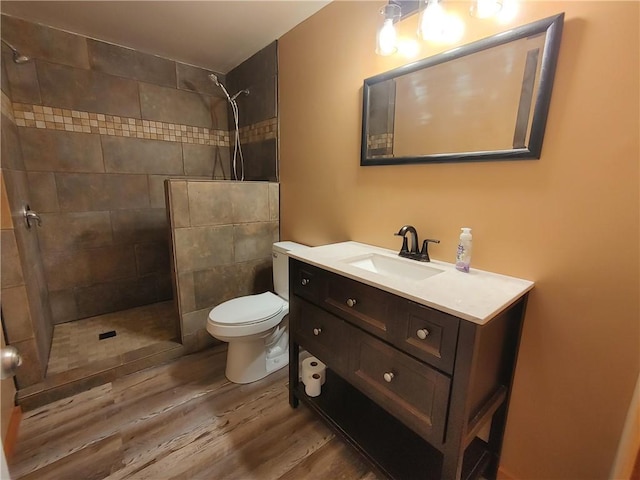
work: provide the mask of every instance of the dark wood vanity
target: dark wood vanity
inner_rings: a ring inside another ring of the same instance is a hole
[[[497,473],[522,324],[527,298],[526,292],[485,324],[474,323],[319,267],[291,258],[290,263],[290,405],[295,408],[301,401],[324,419],[383,475],[399,479],[441,479],[495,478]],[[327,365],[326,380],[319,397],[308,397],[299,378],[299,356],[302,348]]]

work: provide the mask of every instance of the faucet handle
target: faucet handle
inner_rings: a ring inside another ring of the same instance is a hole
[[[420,252],[421,259],[419,260],[423,261],[430,262],[430,258],[428,252],[428,243],[440,243],[440,241],[435,239],[425,239],[423,242],[421,251]]]

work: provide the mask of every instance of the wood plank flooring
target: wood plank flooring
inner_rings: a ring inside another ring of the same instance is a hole
[[[231,384],[224,376],[226,349],[221,346],[181,358],[170,363],[131,374],[106,384],[25,413],[20,427],[15,453],[9,462],[12,479],[90,480],[95,479],[240,479],[244,480],[357,479],[375,480],[379,478],[352,448],[335,436],[330,429],[304,406],[292,410],[288,404],[288,372],[286,368],[258,382],[246,385]]]

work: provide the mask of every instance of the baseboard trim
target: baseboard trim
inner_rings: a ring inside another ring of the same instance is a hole
[[[12,411],[9,421],[5,438],[3,441],[4,453],[7,460],[10,459],[14,451],[17,440],[19,427],[22,417],[22,410],[20,406],[15,406]]]

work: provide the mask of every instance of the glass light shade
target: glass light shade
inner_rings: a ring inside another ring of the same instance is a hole
[[[446,12],[438,0],[427,0],[427,5],[422,13],[419,21],[418,32],[419,37],[424,40],[442,43],[452,43],[460,39],[464,31],[464,22],[457,16]]]
[[[396,44],[397,36],[395,28],[391,19],[385,19],[384,23],[378,32],[377,37],[377,44],[376,53],[383,56],[391,55],[397,51],[397,46]]]
[[[489,18],[495,16],[502,8],[502,0],[476,0],[470,9],[470,14],[475,17],[482,19]]]
[[[383,56],[391,55],[397,51],[397,36],[394,22],[400,19],[401,13],[400,5],[389,3],[380,10],[380,14],[384,17],[383,23],[377,33],[376,44],[376,53]]]
[[[496,15],[498,22],[504,24],[510,23],[514,20],[518,13],[519,7],[517,0],[503,0],[502,7],[500,11]]]
[[[433,40],[439,38],[446,23],[446,14],[438,0],[427,0],[427,5],[420,17],[418,28],[418,35],[424,40]]]

